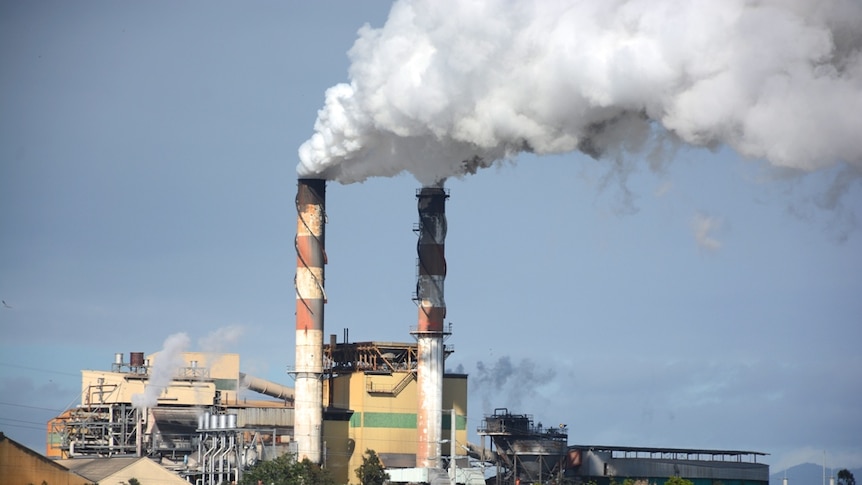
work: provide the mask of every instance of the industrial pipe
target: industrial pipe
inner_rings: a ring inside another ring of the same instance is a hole
[[[240,373],[240,377],[241,385],[252,391],[275,398],[293,402],[294,400],[294,389],[288,387],[277,383],[242,373]]]

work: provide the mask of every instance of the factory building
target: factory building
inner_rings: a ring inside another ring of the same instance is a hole
[[[626,479],[632,479],[636,485],[663,485],[668,477],[677,476],[690,480],[696,485],[769,485],[769,466],[757,461],[767,454],[753,451],[606,446],[576,445],[569,447],[566,477],[574,481],[591,481],[599,485],[620,484]]]
[[[325,180],[299,179],[297,192],[296,279],[296,344],[293,388],[241,373],[239,355],[190,352],[145,354],[116,354],[110,371],[82,370],[81,404],[48,422],[48,456],[68,460],[138,456],[153,458],[188,482],[205,485],[235,481],[253,464],[288,453],[324,466],[338,483],[350,484],[368,449],[375,452],[390,475],[390,484],[524,485],[534,483],[611,485],[631,478],[637,485],[663,485],[669,476],[678,476],[695,481],[695,485],[768,485],[768,466],[755,462],[762,453],[750,452],[579,446],[569,446],[567,426],[544,427],[530,416],[499,408],[485,418],[477,431],[483,442],[478,446],[468,442],[468,375],[445,371],[445,361],[454,350],[444,342],[451,336],[451,325],[445,325],[446,307],[444,298],[447,191],[441,187],[424,187],[416,192],[419,212],[415,301],[419,310],[412,343],[350,342],[346,328],[340,344],[333,334],[324,346],[325,266]],[[246,390],[262,394],[270,399],[249,399]]]
[[[90,485],[92,482],[86,478],[77,474],[53,460],[49,459],[42,455],[7,437],[4,433],[0,432],[0,475],[3,479],[3,483],[22,484],[44,483],[70,485]]]
[[[427,446],[420,442],[419,423],[420,410],[417,388],[418,345],[412,344],[376,342],[335,343],[332,335],[332,342],[324,350],[327,374],[323,384],[326,403],[323,440],[326,444],[325,463],[338,483],[347,483],[355,479],[354,470],[360,466],[365,450],[374,450],[386,468],[423,468],[417,457],[421,448],[432,448],[432,459],[447,460],[453,455],[466,459],[467,429],[467,374],[449,374],[443,375],[441,428],[438,433],[439,439]]]
[[[758,462],[766,453],[749,451],[582,445],[567,445],[568,429],[566,425],[546,427],[535,423],[531,415],[511,413],[505,408],[499,408],[485,418],[478,432],[482,440],[482,448],[471,447],[472,454],[478,459],[481,455],[492,462],[495,469],[494,477],[488,481],[496,485],[514,485],[536,483],[614,485],[629,481],[634,485],[663,485],[671,477],[680,477],[691,481],[696,485],[769,485],[769,465]],[[490,447],[486,447],[485,439],[490,439]]]
[[[531,415],[511,413],[507,408],[497,408],[492,414],[485,417],[482,425],[478,430],[482,442],[479,452],[480,458],[486,448],[485,440],[490,439],[491,460],[495,468],[495,484],[501,484],[561,482],[566,468],[567,444],[568,434],[566,425],[545,428],[541,423],[535,425]]]
[[[204,484],[219,483],[240,476],[243,468],[257,462],[295,451],[293,440],[293,392],[290,388],[242,373],[238,354],[216,354],[196,352],[179,352],[173,355],[162,352],[146,356],[141,352],[131,352],[127,361],[122,353],[116,353],[110,370],[82,370],[81,404],[62,413],[48,422],[47,457],[64,460],[125,457],[148,457],[156,459],[164,466],[187,480]],[[272,398],[257,399],[239,396],[244,388]]]
[[[172,356],[131,352],[127,361],[123,353],[116,353],[110,370],[82,370],[81,403],[49,421],[46,455],[68,465],[76,461],[125,457],[151,457],[186,480],[203,484],[218,483],[241,476],[245,468],[286,453],[299,453],[295,435],[294,389],[240,372],[239,354],[182,352]],[[350,483],[366,449],[374,450],[387,467],[416,467],[416,455],[419,447],[417,425],[418,405],[416,383],[418,348],[416,343],[336,343],[333,335],[330,344],[323,347],[325,399],[321,411],[322,463],[339,483]],[[437,456],[448,459],[453,453],[466,456],[458,444],[467,444],[467,375],[447,374],[443,377],[442,402],[446,411],[440,420],[445,427],[434,447]],[[451,410],[455,409],[455,448],[451,448]],[[248,398],[249,390],[264,395],[270,399]],[[141,406],[141,399],[151,399],[147,406]],[[160,364],[170,359],[170,367]]]

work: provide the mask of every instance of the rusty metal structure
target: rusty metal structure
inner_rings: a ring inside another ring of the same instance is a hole
[[[296,295],[295,408],[295,439],[298,445],[298,456],[300,460],[306,458],[315,463],[321,463],[322,407],[324,306],[326,299],[324,286],[325,244],[325,179],[299,179],[296,200],[297,214],[297,230],[295,242],[297,261],[295,283]]]
[[[54,447],[61,451],[52,455],[66,458],[75,455],[107,457],[116,456],[133,456],[138,453],[140,446],[138,437],[141,430],[138,424],[141,420],[139,411],[129,403],[86,404],[69,410],[48,422],[48,434],[55,439]]]
[[[769,465],[757,461],[768,454],[754,451],[617,446],[573,445],[569,447],[566,480],[575,484],[592,482],[598,485],[609,485],[614,482],[619,483],[626,478],[633,479],[636,485],[645,485],[665,482],[667,477],[678,476],[696,483],[741,483],[755,485],[767,485],[769,481]]]
[[[417,285],[415,298],[418,308],[418,326],[412,333],[417,340],[418,354],[417,378],[418,392],[417,430],[418,436],[417,466],[421,468],[441,468],[442,395],[444,366],[444,337],[450,334],[443,329],[446,310],[444,298],[444,282],[446,274],[445,241],[447,230],[445,205],[448,193],[443,187],[423,187],[417,191],[419,222],[416,230],[418,237]]]
[[[416,345],[393,342],[344,342],[340,344],[336,342],[335,335],[330,335],[330,344],[324,347],[325,368],[329,377],[334,377],[341,374],[366,371],[381,372],[393,372],[406,371],[411,373],[411,378],[415,378],[418,357]]]
[[[558,483],[562,481],[568,454],[568,433],[565,425],[554,427],[544,427],[540,424],[535,425],[532,416],[524,414],[512,414],[505,408],[497,408],[492,415],[485,416],[482,426],[477,431],[484,441],[486,436],[491,438],[492,451],[496,453],[498,469],[496,479],[498,485],[504,485],[523,483]]]

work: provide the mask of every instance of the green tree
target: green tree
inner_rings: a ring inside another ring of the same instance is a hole
[[[665,485],[694,485],[694,483],[690,480],[685,479],[678,476],[671,476],[665,483]]]
[[[837,476],[838,480],[838,485],[855,485],[855,479],[854,475],[848,469],[843,469],[838,472]]]
[[[139,481],[135,478],[130,478],[128,484],[129,485],[141,485]]]
[[[299,462],[295,461],[295,455],[286,454],[269,461],[260,461],[252,468],[244,473],[238,485],[257,485],[259,481],[267,485],[335,485],[334,481],[328,473],[318,465],[313,463],[306,458]]]
[[[356,475],[359,480],[361,485],[382,485],[389,477],[384,468],[378,456],[374,450],[368,449],[364,452],[362,464],[355,470]]]

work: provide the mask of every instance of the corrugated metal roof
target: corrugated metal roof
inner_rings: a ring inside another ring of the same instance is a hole
[[[769,455],[768,453],[753,451],[731,450],[701,449],[676,448],[660,447],[643,447],[621,446],[587,445],[569,445],[569,449],[579,449],[597,451],[619,452],[628,453],[665,454],[680,455],[702,455],[721,456],[719,455],[734,456],[748,455],[757,456],[765,456]]]
[[[91,481],[98,482],[109,476],[114,474],[133,464],[139,460],[145,460],[148,458],[134,457],[114,457],[112,458],[86,458],[57,460],[60,464]]]
[[[263,426],[268,427],[272,426],[285,427],[294,427],[294,408],[245,408],[236,410],[237,416],[237,425],[240,427],[256,427]]]

